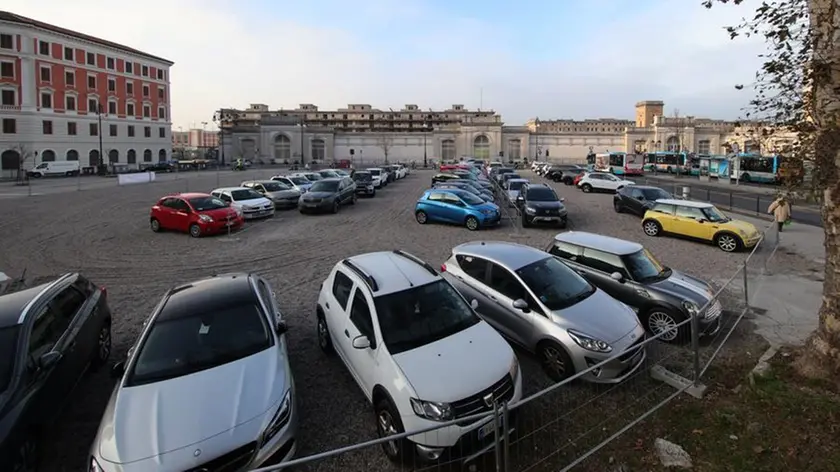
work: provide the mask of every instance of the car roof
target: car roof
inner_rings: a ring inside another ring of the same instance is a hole
[[[370,168],[365,169],[369,171],[372,170],[383,170],[382,168],[378,167],[374,167]]]
[[[374,296],[379,296],[397,292],[413,287],[424,285],[440,279],[440,275],[430,266],[425,266],[413,260],[411,255],[404,256],[394,251],[380,251],[353,256],[345,259],[373,278],[376,284],[376,289],[372,291]]]
[[[214,276],[178,286],[170,290],[165,297],[165,301],[155,321],[171,320],[195,315],[196,313],[217,311],[235,305],[252,304],[258,302],[250,281],[250,275],[246,273],[232,273]]]
[[[553,188],[548,185],[544,183],[532,182],[528,181],[528,187],[531,188],[547,188],[553,190]]]
[[[528,246],[516,243],[499,241],[475,241],[462,244],[455,247],[451,252],[458,254],[471,255],[484,258],[500,264],[512,270],[516,270],[533,263],[551,256],[547,253],[541,250]]]
[[[207,193],[193,192],[186,192],[184,193],[179,193],[167,196],[162,198],[173,197],[177,197],[185,199],[199,198],[206,197],[211,197],[211,195]]]
[[[371,173],[367,170],[359,170],[354,172],[354,175],[363,174],[369,174]]]
[[[254,180],[244,181],[242,182],[243,184],[247,183],[258,184],[270,183],[275,182],[270,179],[262,179],[258,180]]]
[[[325,178],[318,181],[319,182],[338,182],[344,179],[342,178],[344,177],[332,177],[328,178]]]
[[[555,235],[554,240],[560,242],[564,242],[587,248],[597,250],[616,255],[625,255],[635,253],[643,249],[642,245],[637,243],[599,234],[579,231],[568,231]]]
[[[214,189],[212,192],[223,192],[228,191],[228,192],[236,190],[252,190],[245,187],[235,186],[237,187],[223,187]]]
[[[515,182],[529,182],[529,180],[528,179],[520,178],[512,178],[508,180],[508,183]]]
[[[453,194],[461,197],[467,195],[472,196],[472,193],[461,189],[438,188],[435,188],[427,190],[429,192],[433,191]]]
[[[51,285],[54,281],[0,296],[0,328],[4,328],[14,326],[20,324],[21,315],[26,305]]]
[[[629,188],[641,190],[653,190],[653,189],[666,191],[664,192],[669,193],[670,193],[660,187],[648,185],[634,185],[631,187],[626,187],[624,188]]]
[[[686,200],[666,199],[658,199],[655,203],[667,204],[679,206],[689,207],[696,208],[709,208],[715,206],[710,203]]]

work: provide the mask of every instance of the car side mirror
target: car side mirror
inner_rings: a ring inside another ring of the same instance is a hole
[[[642,196],[637,196],[636,199],[640,201],[644,201],[646,199]]]
[[[624,282],[624,278],[622,274],[618,272],[615,272],[610,275],[610,278],[618,282],[622,283]]]
[[[562,203],[565,202],[566,199],[563,197],[562,197],[558,200]]]
[[[352,344],[353,348],[358,349],[369,349],[371,345],[369,340],[367,336],[361,335],[356,337],[352,340]]]
[[[513,307],[526,313],[530,311],[527,302],[523,299],[518,299],[513,302]]]
[[[706,221],[706,220],[701,218],[696,220],[697,222],[702,224],[703,223],[707,222]]]
[[[479,306],[479,304],[477,300],[476,299],[472,299],[470,302],[470,305],[473,310],[477,310]]]
[[[519,203],[523,203],[524,201],[524,197],[522,195],[518,195],[516,198],[516,202]]]
[[[48,369],[53,366],[62,358],[62,354],[57,351],[50,351],[43,354],[38,358],[37,363],[37,367],[40,369]]]
[[[276,323],[275,327],[275,331],[277,335],[281,335],[285,334],[289,330],[288,326],[285,321],[279,319]]]
[[[110,374],[112,378],[120,378],[124,375],[126,366],[126,361],[123,360],[115,363],[112,367]]]

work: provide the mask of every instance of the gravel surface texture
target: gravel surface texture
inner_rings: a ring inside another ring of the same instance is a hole
[[[0,236],[4,245],[0,258],[0,270],[13,277],[25,269],[28,277],[48,276],[78,270],[106,288],[114,317],[114,360],[122,357],[137,337],[143,322],[166,290],[178,284],[217,273],[244,271],[258,272],[272,283],[290,327],[290,354],[296,380],[301,420],[298,457],[349,445],[375,438],[373,413],[341,361],[325,357],[317,347],[314,312],[319,286],[335,263],[345,257],[366,252],[402,248],[438,267],[449,255],[452,246],[475,239],[508,240],[545,248],[557,229],[525,228],[507,222],[498,228],[472,233],[462,227],[415,223],[413,214],[414,202],[428,185],[432,172],[419,171],[335,215],[304,216],[295,211],[280,211],[273,219],[247,224],[246,229],[231,236],[194,239],[185,234],[153,233],[148,228],[148,208],[163,194],[184,191],[201,191],[272,175],[265,171],[187,173],[147,185],[100,187],[4,201],[0,211]],[[625,424],[610,415],[636,416],[674,391],[653,382],[643,373],[623,386],[605,387],[577,384],[564,386],[523,408],[518,423],[522,439],[511,445],[511,470],[555,470]],[[736,269],[745,254],[727,255],[715,247],[671,238],[648,238],[642,232],[639,218],[613,212],[611,194],[585,194],[570,186],[552,184],[566,200],[573,229],[601,233],[643,243],[667,265],[709,280],[726,280]],[[88,374],[73,394],[64,415],[49,432],[44,448],[44,471],[85,471],[86,454],[113,384],[107,373]],[[304,470],[393,470],[377,446],[300,468]],[[534,360],[520,353],[527,396],[551,384]],[[685,349],[653,346],[650,357],[654,359],[685,359]],[[570,438],[607,420],[596,441],[574,442]],[[577,410],[586,423],[568,416]],[[535,182],[543,180],[529,172],[524,173]],[[610,412],[608,416],[592,415],[593,411]],[[562,445],[568,449],[552,455]],[[740,327],[735,331],[748,337]],[[478,470],[493,470],[485,465]]]

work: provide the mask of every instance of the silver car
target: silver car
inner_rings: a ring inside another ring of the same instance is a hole
[[[287,209],[292,208],[296,208],[301,195],[300,191],[290,186],[283,182],[275,180],[260,180],[258,181],[246,181],[241,183],[241,187],[250,188],[261,194],[273,202],[277,209],[283,208]]]
[[[620,356],[583,376],[587,380],[600,383],[618,383],[633,374],[643,363],[647,353],[640,345],[645,338],[645,331],[632,309],[601,291],[554,256],[532,247],[506,242],[472,242],[456,246],[442,268],[444,276],[475,306],[476,311],[502,334],[538,356],[546,373],[554,380],[559,381],[608,359]]]
[[[508,201],[510,206],[515,206],[516,200],[523,185],[529,183],[529,179],[519,179],[515,178],[513,179],[509,179],[505,184],[505,190],[507,194]]]
[[[270,460],[286,461],[294,455],[298,418],[294,382],[288,359],[286,335],[287,328],[270,287],[265,280],[253,274],[238,273],[215,276],[173,288],[164,297],[147,321],[135,346],[128,351],[128,359],[115,365],[111,373],[119,379],[107,405],[91,449],[86,470],[102,472],[249,470]]]

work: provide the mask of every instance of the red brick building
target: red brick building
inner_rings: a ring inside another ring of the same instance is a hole
[[[0,166],[4,174],[18,167],[23,154],[23,167],[28,168],[45,161],[79,160],[82,167],[96,165],[103,155],[105,161],[134,167],[171,158],[170,82],[169,71],[174,62],[121,45],[10,13],[0,11]]]

